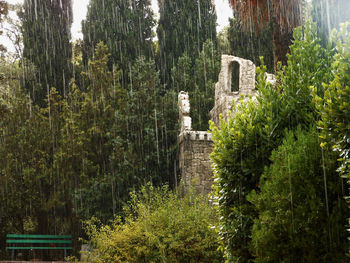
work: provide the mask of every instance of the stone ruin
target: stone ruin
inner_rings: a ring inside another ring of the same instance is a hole
[[[211,166],[210,154],[213,146],[212,137],[211,133],[206,131],[192,131],[191,124],[189,96],[187,92],[181,91],[178,96],[179,114],[181,125],[181,129],[178,138],[178,163],[180,177],[184,186],[185,190],[192,186],[199,192],[206,194],[210,192],[213,179],[213,174]],[[211,120],[218,126],[220,119],[220,113],[226,121],[227,120],[229,111],[232,110],[233,102],[238,103],[241,97],[244,99],[255,98],[257,93],[255,86],[256,67],[252,61],[229,55],[222,55],[221,60],[221,69],[218,80],[215,87],[215,104],[213,108],[210,112]],[[267,74],[267,80],[272,83],[276,82],[273,74]]]
[[[192,184],[200,193],[210,193],[212,182],[211,164],[209,156],[212,150],[212,140],[211,133],[204,131],[192,131],[191,125],[189,97],[187,92],[181,91],[178,96],[179,115],[181,124],[180,135],[179,133],[178,142],[180,177],[184,185],[185,191]]]
[[[211,120],[216,124],[214,125],[219,125],[220,113],[226,121],[227,120],[229,111],[232,110],[233,102],[237,103],[242,95],[244,98],[248,98],[250,96],[255,97],[256,94],[255,83],[256,68],[252,61],[232,56],[222,55],[221,65],[221,69],[218,80],[215,87],[215,101],[213,109],[210,112]]]
[[[178,101],[179,117],[181,124],[181,133],[186,130],[191,130],[191,123],[192,123],[190,115],[190,107],[189,96],[187,92],[181,91],[178,96]]]

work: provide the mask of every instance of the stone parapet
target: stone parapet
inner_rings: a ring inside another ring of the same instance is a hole
[[[212,135],[210,132],[204,131],[184,131],[179,135],[178,140],[179,143],[184,140],[197,140],[201,141],[206,140],[212,141]]]

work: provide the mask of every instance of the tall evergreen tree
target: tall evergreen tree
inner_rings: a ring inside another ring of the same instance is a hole
[[[150,0],[106,0],[101,2],[100,0],[91,0],[89,5],[86,19],[82,22],[84,62],[87,66],[88,59],[92,58],[96,46],[101,40],[107,45],[111,54],[110,65],[111,70],[113,65],[118,65],[123,71],[124,78],[129,78],[130,67],[138,56],[143,55],[149,58],[152,54],[152,36],[153,38],[152,28],[155,24]],[[124,80],[123,83],[129,83]]]
[[[168,100],[169,96],[159,97],[159,76],[156,70],[154,61],[148,61],[142,56],[135,61],[131,67],[131,80],[126,89],[121,87],[121,72],[115,68],[112,72],[108,68],[109,55],[107,46],[101,42],[96,46],[94,58],[89,60],[88,70],[82,73],[88,84],[85,90],[73,83],[72,90],[67,98],[67,106],[65,110],[65,120],[60,150],[55,156],[55,170],[62,175],[62,179],[74,200],[74,208],[80,218],[88,219],[93,215],[106,222],[116,214],[120,214],[123,203],[127,201],[129,192],[135,190],[146,181],[157,183],[168,181],[168,177],[172,172],[170,158],[171,147],[176,140],[176,129],[168,123],[173,123],[174,116],[169,117],[168,114],[175,113],[176,103],[171,105]]]
[[[73,201],[74,210],[80,218],[87,219],[94,215],[104,221],[112,217],[115,209],[111,209],[116,199],[120,201],[121,195],[110,196],[110,189],[114,177],[119,177],[119,172],[114,171],[114,162],[122,163],[125,154],[123,149],[115,153],[113,140],[119,140],[120,134],[113,131],[113,127],[118,124],[117,132],[123,131],[121,127],[126,125],[123,119],[124,114],[120,114],[121,104],[125,102],[122,90],[119,81],[120,71],[108,71],[108,48],[102,42],[97,45],[94,58],[89,61],[89,70],[82,73],[89,85],[85,87],[79,87],[73,81],[71,91],[67,98],[64,110],[64,125],[62,129],[63,134],[60,144],[60,149],[55,156],[54,169],[61,177],[61,184],[67,189],[66,193]]]
[[[208,123],[210,118],[209,113],[214,106],[215,84],[217,81],[220,68],[220,56],[212,41],[208,39],[203,45],[203,47],[199,55],[193,63],[192,62],[190,56],[185,53],[178,59],[176,66],[173,67],[171,72],[172,84],[172,89],[177,93],[183,90],[189,92],[191,107],[192,127],[197,130],[207,130],[209,126]]]
[[[23,56],[34,64],[37,69],[34,85],[25,78],[25,88],[29,91],[34,102],[42,106],[50,88],[55,87],[63,97],[67,95],[71,74],[71,65],[72,49],[70,41],[71,38],[70,29],[72,21],[72,5],[71,0],[24,0],[24,13],[22,14],[23,30],[23,41],[24,45]]]
[[[176,143],[176,129],[168,122],[174,122],[172,118],[167,114],[173,114],[177,107],[166,99],[171,98],[170,92],[164,96],[159,96],[160,91],[159,76],[153,60],[148,61],[143,57],[139,57],[132,67],[132,82],[129,84],[127,114],[127,126],[128,132],[127,139],[131,148],[132,154],[131,163],[132,161],[133,174],[138,176],[139,182],[151,181],[156,184],[168,181],[168,177],[172,172],[171,165],[169,165],[168,155],[172,144]]]
[[[158,0],[160,16],[157,32],[159,44],[158,64],[161,71],[161,79],[163,84],[170,84],[170,75],[172,67],[176,65],[178,59],[185,52],[189,55],[193,62],[199,55],[202,49],[203,44],[207,39],[211,39],[215,44],[216,40],[216,15],[215,8],[211,0],[185,0],[181,1],[163,0]]]

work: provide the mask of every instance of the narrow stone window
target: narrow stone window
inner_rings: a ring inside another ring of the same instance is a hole
[[[231,92],[238,92],[239,90],[239,84],[240,68],[240,64],[238,62],[234,61],[233,61],[230,66],[231,72],[231,82],[230,89],[231,87]]]

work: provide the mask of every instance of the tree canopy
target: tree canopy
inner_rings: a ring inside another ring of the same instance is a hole
[[[161,78],[162,84],[170,85],[170,75],[172,67],[177,63],[178,58],[182,56],[185,52],[190,57],[192,62],[198,57],[202,49],[204,42],[209,38],[216,46],[216,15],[215,8],[211,0],[190,0],[178,1],[164,0],[166,1],[159,0],[158,3],[160,16],[157,29],[158,43],[158,66],[161,70]]]
[[[23,42],[24,46],[23,53],[23,57],[34,65],[36,69],[36,73],[34,77],[34,81],[25,75],[24,84],[25,88],[31,95],[32,100],[37,104],[43,106],[45,103],[45,99],[51,88],[54,86],[61,96],[67,96],[69,89],[69,84],[72,73],[71,59],[72,55],[71,37],[70,28],[73,20],[72,11],[72,4],[70,0],[59,1],[59,0],[52,1],[40,0],[24,0],[24,12],[21,16],[22,22]]]

